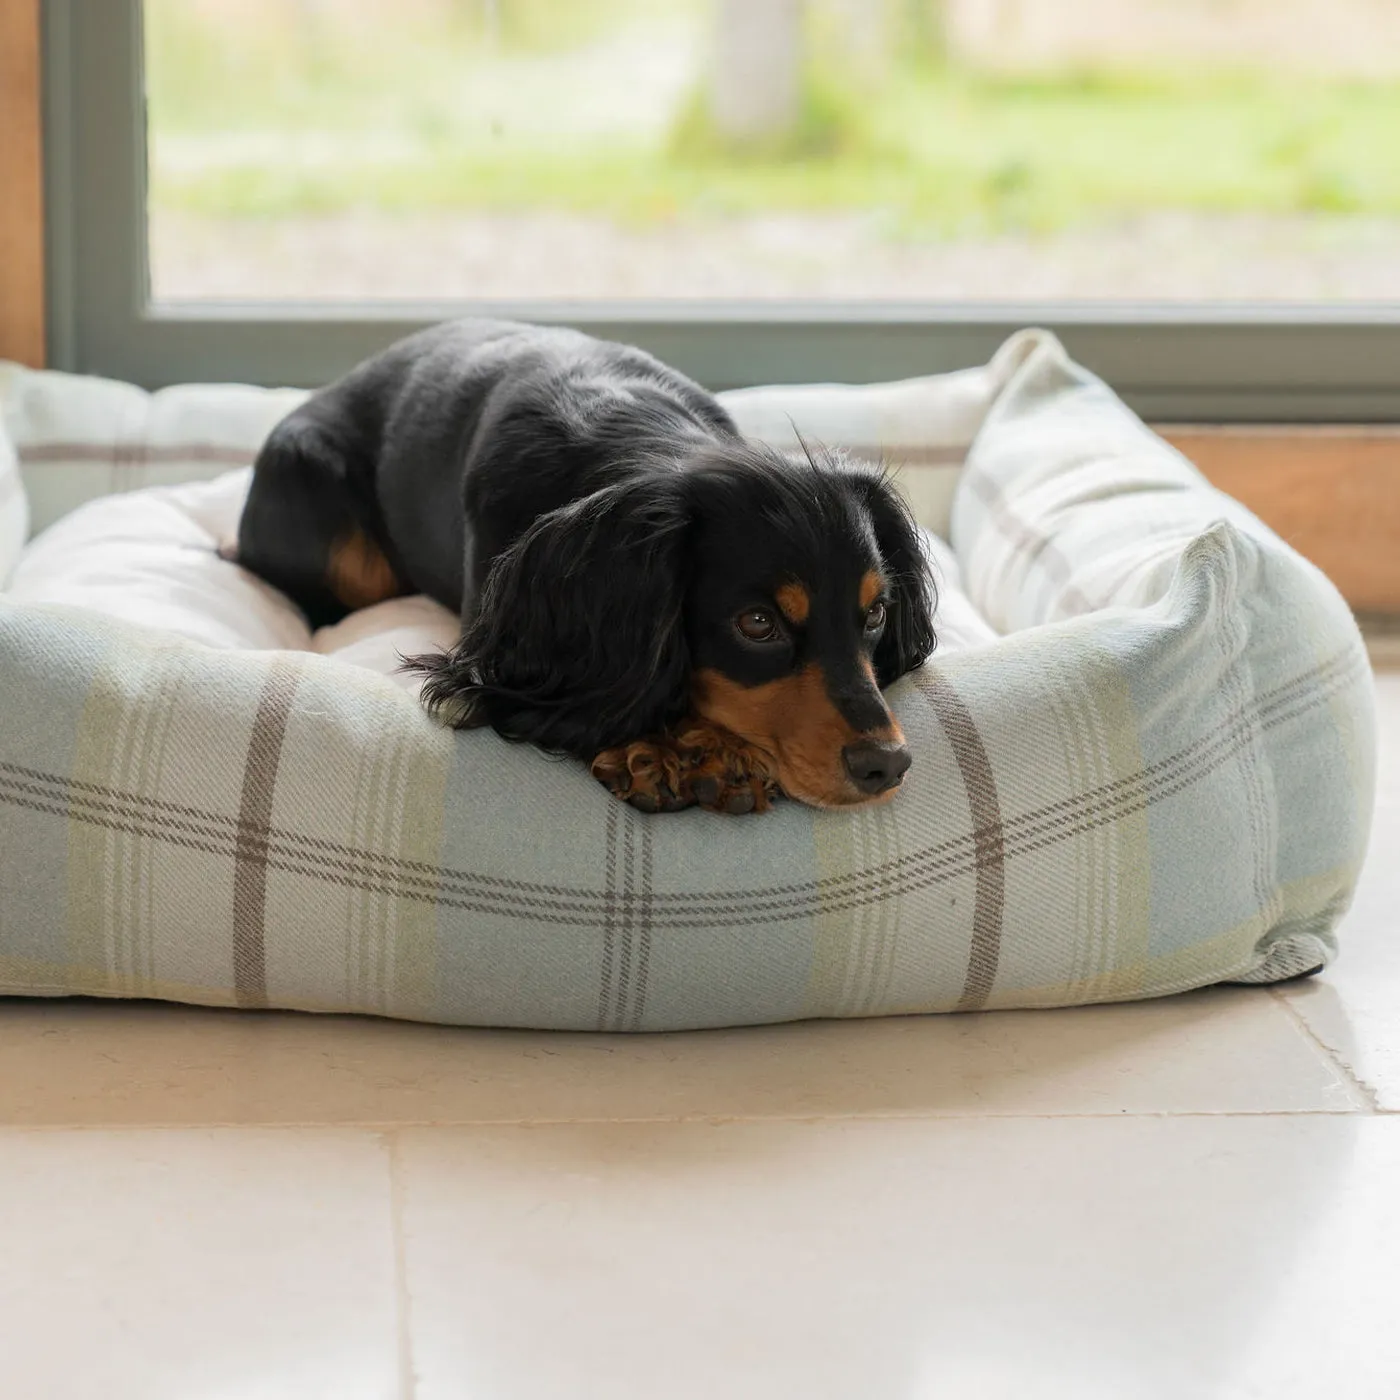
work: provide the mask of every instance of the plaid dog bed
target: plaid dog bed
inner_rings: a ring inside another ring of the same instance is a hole
[[[1043,332],[1024,332],[982,370],[866,389],[814,386],[728,395],[741,427],[783,444],[802,433],[901,463],[924,523],[950,536],[967,597],[948,578],[949,608],[976,610],[986,641],[936,657],[891,692],[916,759],[905,791],[888,807],[833,814],[785,804],[761,819],[642,815],[608,797],[581,767],[477,733],[440,730],[393,681],[310,651],[222,650],[87,610],[0,598],[0,992],[155,997],[207,1004],[363,1012],[447,1023],[656,1031],[819,1017],[1058,1005],[1156,996],[1224,980],[1270,982],[1327,962],[1365,850],[1375,768],[1371,684],[1364,649],[1347,608],[1328,582],[1243,509],[1218,493]],[[0,509],[16,458],[36,530],[100,493],[216,475],[245,462],[295,396],[247,389],[183,388],[149,396],[126,385],[0,368]],[[0,531],[0,575],[13,566],[14,525]]]

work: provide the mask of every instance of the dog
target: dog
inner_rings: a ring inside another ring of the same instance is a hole
[[[932,653],[935,587],[910,511],[879,468],[810,449],[789,455],[744,439],[715,397],[645,352],[566,329],[461,319],[409,336],[318,392],[276,426],[259,453],[237,535],[236,561],[291,597],[316,627],[397,595],[423,592],[461,615],[461,639],[450,651],[406,662],[424,676],[423,702],[444,722],[460,728],[488,724],[504,737],[581,758],[612,792],[642,810],[764,811],[779,794],[822,808],[884,802],[896,793],[912,760],[881,690]]]

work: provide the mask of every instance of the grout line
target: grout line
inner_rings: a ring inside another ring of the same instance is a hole
[[[1273,998],[1313,1047],[1332,1065],[1338,1070],[1346,1082],[1355,1089],[1369,1114],[1381,1116],[1394,1111],[1385,1109],[1379,1102],[1376,1088],[1361,1078],[1350,1063],[1323,1040],[1280,987],[1272,986],[1268,990]]]
[[[931,1111],[786,1114],[744,1114],[700,1113],[666,1116],[522,1117],[367,1121],[281,1120],[272,1122],[231,1120],[177,1122],[154,1120],[69,1123],[0,1123],[0,1133],[172,1132],[266,1132],[316,1131],[379,1135],[388,1145],[400,1131],[519,1128],[675,1126],[765,1126],[876,1123],[923,1123],[993,1121],[1112,1121],[1136,1119],[1287,1118],[1395,1117],[1400,1111],[1373,1104],[1373,1094],[1348,1073],[1347,1082],[1356,1084],[1367,1103],[1365,1107],[1253,1109],[1239,1106],[1215,1109],[1125,1109],[1096,1112],[1041,1112],[1008,1110],[947,1112]]]
[[[411,1296],[408,1285],[404,1220],[404,1181],[400,1139],[397,1132],[390,1130],[381,1134],[381,1141],[386,1150],[388,1161],[391,1226],[393,1245],[397,1325],[397,1351],[400,1400],[415,1400],[417,1379],[413,1358]]]

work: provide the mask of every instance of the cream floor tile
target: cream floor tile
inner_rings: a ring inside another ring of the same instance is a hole
[[[1363,1103],[1345,1076],[1266,989],[1221,989],[1159,1002],[1063,1011],[910,1018],[642,1037],[470,1031],[365,1020],[127,1005],[0,1003],[0,1124],[346,1123],[373,1124],[712,1118],[1165,1112],[1350,1111]]]
[[[263,1131],[0,1132],[0,1394],[10,1400],[367,1400],[401,1395],[398,1314],[388,1148],[374,1134],[343,1131]]]
[[[1339,930],[1341,955],[1324,980],[1282,989],[1280,993],[1316,1035],[1365,1084],[1381,1107],[1400,1110],[1400,673],[1377,676],[1380,759],[1377,803],[1369,858],[1353,906]]]
[[[1240,1117],[600,1125],[426,1130],[401,1134],[398,1163],[404,1209],[411,1346],[419,1400],[624,1400],[628,1397],[968,1400],[1316,1400],[1392,1400],[1400,1391],[1400,1333],[1393,1324],[1400,1283],[1400,1120],[1366,1116]]]

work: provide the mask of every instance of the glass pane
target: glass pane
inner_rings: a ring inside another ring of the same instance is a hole
[[[156,300],[441,298],[1024,300],[1030,299],[1400,301],[1400,4],[1395,0],[146,0],[152,282]]]

